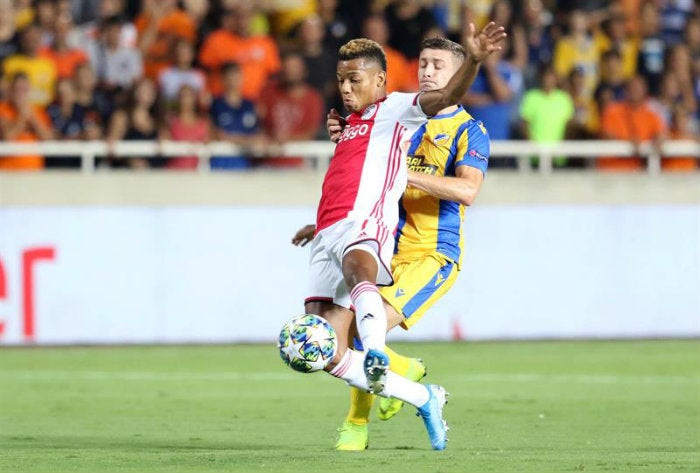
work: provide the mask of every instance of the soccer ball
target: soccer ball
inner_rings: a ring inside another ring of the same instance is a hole
[[[317,315],[305,314],[293,318],[286,323],[280,332],[278,346],[281,358],[287,365],[296,371],[307,373],[318,371],[326,367],[337,351],[337,337],[335,331],[329,323]]]

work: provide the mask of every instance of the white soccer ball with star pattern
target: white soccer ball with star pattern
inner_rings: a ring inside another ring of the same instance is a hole
[[[316,315],[304,314],[293,318],[284,325],[280,333],[278,345],[280,356],[287,365],[296,371],[307,373],[318,371],[324,369],[335,355],[337,348],[337,336],[331,325],[324,319]]]

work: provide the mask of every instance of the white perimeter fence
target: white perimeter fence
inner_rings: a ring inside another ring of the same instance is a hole
[[[226,142],[213,142],[207,143],[160,141],[123,141],[112,143],[104,141],[46,141],[33,143],[0,142],[0,156],[34,155],[53,156],[81,156],[81,170],[87,174],[95,171],[97,158],[105,156],[123,157],[138,156],[159,156],[164,157],[197,156],[199,160],[198,171],[205,173],[210,171],[209,158],[213,156],[226,156],[247,154],[246,150]],[[519,171],[530,172],[530,157],[539,156],[540,163],[537,172],[548,173],[552,171],[554,157],[559,156],[596,159],[602,156],[628,158],[638,156],[647,157],[647,170],[651,175],[661,171],[661,157],[690,156],[700,159],[700,141],[686,140],[665,141],[659,149],[649,143],[643,143],[637,147],[632,142],[611,140],[599,141],[566,141],[550,144],[542,144],[529,141],[492,141],[491,146],[491,157],[516,157]],[[302,141],[282,145],[272,151],[275,156],[303,156],[314,161],[316,170],[325,171],[334,149],[334,144],[327,141]]]

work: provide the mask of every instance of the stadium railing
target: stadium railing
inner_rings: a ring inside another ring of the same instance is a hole
[[[690,156],[700,159],[700,141],[686,140],[664,141],[659,148],[644,142],[637,147],[630,142],[609,140],[599,141],[565,141],[549,144],[536,143],[531,141],[510,140],[506,141],[492,141],[491,146],[491,157],[516,157],[520,172],[538,172],[547,174],[552,171],[554,158],[558,156],[574,157],[594,160],[602,156],[628,158],[639,155],[647,158],[647,172],[656,175],[661,169],[661,157]],[[107,156],[121,157],[138,156],[158,156],[162,157],[197,156],[199,160],[198,172],[210,172],[209,158],[213,156],[228,156],[252,153],[237,146],[224,142],[201,143],[197,142],[151,141],[123,141],[112,143],[104,141],[44,141],[31,143],[13,142],[0,142],[0,160],[3,156],[42,155],[48,159],[52,157],[79,156],[81,160],[81,170],[85,173],[93,173],[96,169],[97,158]],[[313,160],[315,170],[325,171],[333,154],[334,144],[324,141],[303,141],[284,144],[272,150],[274,156],[303,157]],[[539,157],[539,166],[533,170],[529,164],[532,157]],[[253,153],[253,157],[264,157]]]

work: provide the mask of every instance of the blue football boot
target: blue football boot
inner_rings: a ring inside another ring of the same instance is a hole
[[[386,385],[387,372],[389,369],[389,357],[384,352],[373,349],[367,351],[364,362],[364,370],[370,392],[377,394],[381,393],[384,389]]]
[[[422,406],[418,408],[417,416],[422,417],[430,439],[433,450],[444,450],[446,447],[448,426],[446,421],[443,418],[443,408],[447,401],[448,394],[443,387],[434,384],[426,386],[429,392],[430,396],[429,400]]]

